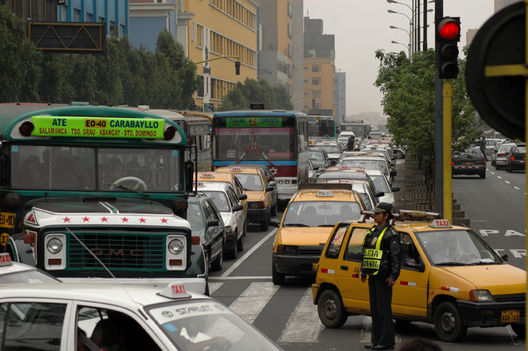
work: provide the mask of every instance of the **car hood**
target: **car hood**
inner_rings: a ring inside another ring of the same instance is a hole
[[[311,246],[315,246],[324,245],[326,242],[334,227],[282,227],[279,234],[283,245]]]
[[[340,158],[341,154],[337,153],[328,153],[328,158],[331,159],[336,159]]]
[[[508,264],[499,264],[497,265],[484,265],[468,266],[442,267],[441,269],[458,276],[479,289],[488,289],[492,295],[523,293],[526,291],[526,271]]]
[[[394,205],[394,201],[395,201],[394,197],[394,193],[390,193],[384,193],[384,196],[380,197],[379,198],[379,202],[386,202],[391,204]]]

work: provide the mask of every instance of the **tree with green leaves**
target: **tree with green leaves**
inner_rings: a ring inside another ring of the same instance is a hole
[[[223,104],[221,105],[219,109],[224,111],[229,110],[246,109],[250,108],[250,103],[263,103],[266,109],[283,109],[290,110],[294,108],[287,88],[281,85],[275,86],[271,86],[267,81],[261,80],[257,81],[257,80],[247,78],[243,84],[239,82],[224,98]]]
[[[383,93],[382,104],[384,112],[388,117],[387,127],[394,137],[396,144],[407,147],[408,152],[422,156],[422,166],[429,170],[426,174],[430,175],[434,174],[435,138],[435,54],[434,50],[414,53],[411,60],[403,53],[388,53],[378,50],[375,57],[381,62],[375,84]],[[464,63],[460,62],[461,70],[457,79],[453,80],[453,137],[452,144],[465,148],[471,142],[482,132],[482,127],[465,89],[464,70]]]

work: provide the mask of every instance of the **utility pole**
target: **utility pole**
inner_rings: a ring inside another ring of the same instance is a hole
[[[443,183],[444,179],[443,178],[444,174],[443,165],[443,150],[442,146],[443,140],[443,81],[439,77],[439,52],[440,48],[435,48],[435,65],[436,69],[435,92],[435,198],[436,212],[444,214]],[[443,17],[443,0],[435,0],[435,25],[436,27]],[[435,28],[435,36],[437,31]]]
[[[426,0],[424,0],[423,3],[423,26],[424,24],[423,31],[423,51],[427,51],[427,9],[428,11],[427,6],[428,1]]]

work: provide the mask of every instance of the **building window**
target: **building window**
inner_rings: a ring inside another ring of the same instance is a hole
[[[293,48],[289,43],[288,45],[288,57],[291,58],[293,57]]]
[[[114,21],[110,21],[110,35],[114,36],[118,36],[118,29]]]
[[[293,38],[293,25],[290,23],[288,23],[288,36],[289,38]]]
[[[214,7],[220,11],[233,18],[237,21],[254,30],[256,29],[256,14],[241,4],[236,0],[209,0],[209,4]]]
[[[86,16],[86,21],[89,22],[93,22],[93,14],[91,13],[87,13]]]
[[[317,78],[313,78],[312,81],[312,85],[318,85],[320,84],[320,80]]]
[[[291,19],[293,16],[293,9],[292,5],[290,1],[288,1],[288,15]]]
[[[304,80],[304,83],[307,84],[308,84],[309,81],[308,80]]]
[[[308,70],[308,66],[304,66],[304,70]]]
[[[126,35],[125,30],[125,25],[121,24],[120,26],[120,30],[121,34],[122,37]]]
[[[81,14],[81,10],[79,9],[74,9],[74,22],[80,22]]]
[[[312,66],[312,72],[320,72],[320,67],[319,65],[316,65]]]
[[[321,91],[319,90],[313,90],[312,93],[312,97],[315,98],[320,98],[321,94]]]
[[[198,84],[197,97],[202,97],[203,99],[204,93],[204,77],[202,75],[198,75],[198,79],[199,83]]]
[[[198,24],[196,26],[196,46],[201,48],[203,45],[203,26]]]

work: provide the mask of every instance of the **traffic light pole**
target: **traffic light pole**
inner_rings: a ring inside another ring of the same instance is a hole
[[[442,81],[439,77],[439,48],[435,48],[435,64],[436,70],[435,93],[435,202],[436,212],[440,213],[444,213],[443,179],[444,174],[443,169],[443,118],[442,120],[443,111],[442,102],[443,104],[442,89]],[[440,22],[443,16],[443,0],[435,0],[435,27]],[[435,30],[435,36],[437,31]]]
[[[445,79],[443,85],[443,182],[443,210],[444,218],[449,220],[452,224],[452,170],[451,166],[452,158],[451,142],[452,136],[452,87],[450,79]]]

